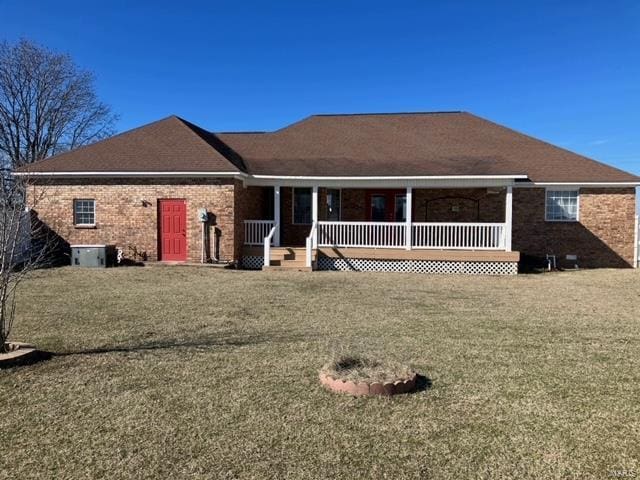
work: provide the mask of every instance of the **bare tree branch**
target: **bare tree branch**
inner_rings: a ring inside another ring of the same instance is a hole
[[[94,77],[90,72],[79,69],[68,55],[58,54],[24,39],[15,44],[0,42],[0,166],[11,169],[40,160],[52,155],[111,136],[116,118],[107,105],[99,101],[94,86]]]

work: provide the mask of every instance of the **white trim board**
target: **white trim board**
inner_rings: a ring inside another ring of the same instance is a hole
[[[386,178],[370,177],[355,177],[340,179],[329,177],[316,179],[288,178],[259,178],[250,176],[244,179],[245,186],[272,186],[307,187],[320,186],[330,188],[384,188],[403,189],[408,187],[419,188],[460,188],[483,187],[495,187],[516,186],[514,177],[469,177],[465,178],[449,177],[425,177],[421,178],[409,177],[390,177]]]
[[[250,177],[257,179],[301,180],[316,180],[320,181],[331,180],[419,180],[470,179],[527,179],[527,175],[522,174],[508,175],[459,175],[421,176],[288,176],[266,175],[255,174]]]
[[[636,183],[630,182],[533,182],[529,184],[518,183],[515,186],[519,188],[529,188],[552,187],[576,188],[585,187],[585,188],[592,187],[600,187],[604,188],[613,187],[635,187],[640,186],[640,181]]]
[[[165,178],[178,177],[198,178],[203,177],[228,177],[245,178],[249,175],[243,172],[214,172],[172,171],[155,172],[133,171],[108,171],[100,172],[87,172],[15,172],[14,175],[18,176],[22,176],[70,178],[80,178],[87,177],[92,178],[96,177],[107,178],[137,177],[146,178],[154,178],[161,177]]]

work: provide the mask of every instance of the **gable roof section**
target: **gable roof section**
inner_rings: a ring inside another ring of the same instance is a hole
[[[465,112],[435,112],[431,113],[392,114],[316,115],[272,133],[240,133],[218,134],[219,138],[242,156],[250,172],[255,175],[317,176],[438,176],[461,175],[527,175],[533,182],[639,182],[638,177],[504,127]]]
[[[314,115],[274,132],[212,133],[178,117],[174,116],[131,130],[88,146],[54,156],[26,167],[21,171],[47,174],[81,174],[135,173],[248,174],[258,176],[289,177],[369,177],[526,176],[535,183],[640,183],[639,177],[544,142],[465,112],[433,112],[425,113]]]
[[[116,172],[209,172],[232,173],[245,170],[240,158],[232,155],[226,156],[218,150],[222,147],[227,148],[214,135],[176,116],[171,116],[166,118],[123,133],[84,147],[60,154],[22,168],[21,171],[62,173],[85,172],[99,173]]]

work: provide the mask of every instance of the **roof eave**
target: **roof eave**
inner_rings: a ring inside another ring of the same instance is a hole
[[[527,179],[526,175],[519,174],[509,175],[459,175],[417,176],[413,175],[401,176],[397,175],[389,176],[299,176],[265,175],[254,174],[245,179],[245,184],[256,186],[276,186],[309,187],[316,186],[340,188],[460,188],[514,186],[518,179]]]
[[[244,178],[248,176],[246,173],[239,171],[217,171],[213,172],[203,171],[160,171],[156,172],[150,171],[48,171],[16,171],[14,175],[23,177],[44,177],[67,178],[125,178],[129,177],[150,178],[166,177],[173,178],[224,177],[231,177]]]
[[[580,188],[578,187],[607,188],[615,188],[636,187],[640,186],[640,179],[633,181],[593,181],[571,182],[565,181],[561,182],[535,181],[518,184],[518,186],[527,187],[573,187]]]

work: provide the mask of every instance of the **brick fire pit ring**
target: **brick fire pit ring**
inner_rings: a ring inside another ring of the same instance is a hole
[[[410,393],[416,390],[416,386],[417,374],[414,373],[411,377],[391,382],[359,381],[344,380],[321,372],[319,376],[320,381],[323,386],[332,391],[357,396],[389,396],[406,393]]]
[[[0,353],[0,368],[9,367],[21,363],[27,362],[37,355],[37,351],[33,345],[21,342],[7,342],[6,347],[8,351],[7,353]]]

